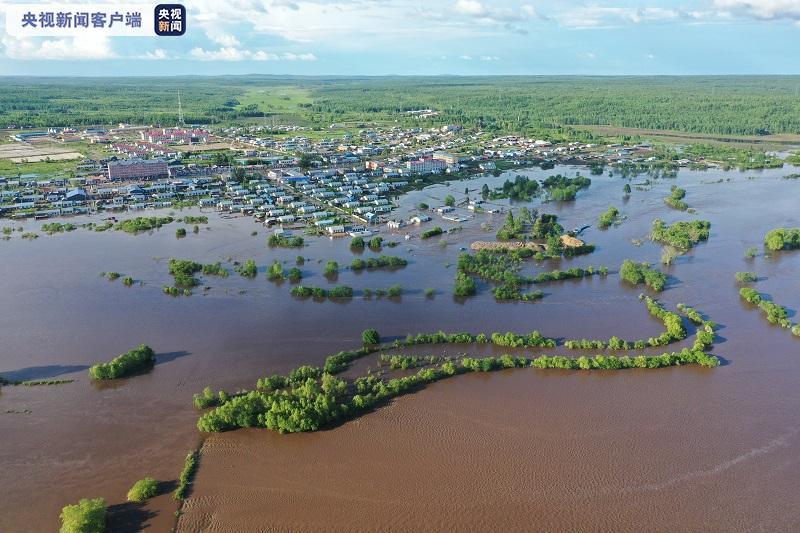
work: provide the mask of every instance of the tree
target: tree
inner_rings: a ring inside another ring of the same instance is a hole
[[[484,199],[489,196],[490,192],[490,190],[488,186],[488,184],[484,183],[481,190],[481,194]]]
[[[328,261],[325,267],[324,272],[325,276],[333,276],[338,274],[339,268],[338,262],[334,261]]]
[[[626,183],[623,189],[625,195],[630,195],[631,193],[631,189],[630,184],[628,184]]]
[[[96,498],[94,499],[81,499],[78,504],[65,506],[62,510],[61,515],[62,524],[60,529],[60,533],[104,533],[106,517],[107,510],[104,498]]]
[[[455,198],[451,195],[447,195],[445,198],[444,203],[446,206],[450,206],[451,207],[455,205]]]
[[[146,477],[136,482],[128,492],[127,497],[127,501],[141,502],[155,496],[158,491],[158,483],[153,477]]]
[[[367,329],[362,332],[362,338],[363,344],[368,345],[375,345],[380,344],[380,336],[377,330],[373,329]]]
[[[560,236],[553,234],[548,236],[546,245],[548,253],[552,255],[562,255],[564,248]]]
[[[303,169],[307,169],[311,166],[314,161],[313,157],[309,154],[307,153],[303,153],[300,158],[299,162],[299,166]]]

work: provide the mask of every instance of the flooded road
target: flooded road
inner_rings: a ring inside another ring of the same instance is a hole
[[[542,302],[497,304],[483,282],[477,296],[461,303],[451,297],[456,257],[471,241],[492,239],[506,215],[481,215],[461,224],[437,220],[427,224],[464,229],[441,238],[404,240],[405,230],[384,236],[400,243],[382,253],[407,258],[410,265],[397,271],[341,272],[334,282],[321,275],[327,260],[348,264],[356,256],[343,240],[313,237],[302,251],[267,248],[267,231],[246,218],[226,219],[209,212],[209,228],[176,240],[174,223],[149,234],[75,232],[0,242],[0,374],[8,379],[76,379],[67,385],[0,388],[0,531],[53,531],[61,508],[83,497],[104,496],[120,529],[169,531],[177,506],[167,494],[137,508],[123,506],[126,490],[144,475],[174,482],[187,452],[201,443],[191,398],[205,386],[231,391],[252,386],[258,377],[321,361],[330,353],[360,345],[361,330],[375,326],[385,338],[430,331],[532,331],[559,338],[648,337],[663,327],[643,310],[638,289],[620,284],[616,271],[624,258],[659,263],[660,247],[646,240],[652,220],[711,220],[712,237],[666,269],[670,284],[659,297],[669,309],[684,301],[722,325],[714,351],[726,363],[714,369],[692,367],[588,373],[525,369],[459,377],[429,386],[337,428],[312,434],[280,435],[265,431],[240,431],[209,437],[203,448],[198,476],[178,525],[181,531],[306,530],[532,529],[565,530],[794,530],[800,525],[799,497],[793,487],[800,471],[800,341],[739,300],[735,271],[752,270],[765,279],[754,287],[795,312],[800,308],[800,251],[747,260],[743,253],[774,227],[798,226],[799,181],[780,179],[794,168],[759,172],[682,171],[677,179],[660,179],[623,201],[621,177],[592,176],[593,184],[571,204],[522,204],[558,214],[565,229],[591,224],[612,204],[628,218],[610,230],[589,229],[582,237],[598,246],[594,254],[542,264],[526,262],[525,273],[577,266],[609,266],[609,277],[544,285]],[[276,258],[293,267],[298,252],[305,256],[303,285],[347,284],[359,290],[404,286],[400,300],[354,298],[346,303],[291,299],[289,283],[270,283],[263,271]],[[175,299],[162,293],[169,256],[211,263],[255,259],[261,271],[255,279],[207,277],[211,289]],[[85,369],[144,342],[158,353],[154,371],[109,385],[91,384]],[[440,202],[448,192],[463,198],[465,187],[499,186],[510,174],[437,186],[409,194],[403,206]],[[662,202],[672,183],[684,188],[695,215],[672,210]],[[114,270],[142,282],[130,288],[99,276]],[[536,178],[577,169],[561,167],[550,171],[518,171]],[[38,231],[40,222],[27,221],[25,231]],[[432,300],[423,295],[428,286],[438,292]]]

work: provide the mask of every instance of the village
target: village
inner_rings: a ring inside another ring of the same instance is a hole
[[[574,142],[556,143],[517,136],[491,137],[482,131],[470,132],[455,124],[431,128],[376,128],[325,138],[286,134],[305,134],[304,129],[286,125],[226,127],[212,131],[201,126],[167,128],[121,124],[114,128],[57,128],[8,134],[13,144],[0,144],[0,159],[11,148],[30,157],[59,157],[66,150],[78,157],[72,169],[52,175],[26,174],[0,176],[0,217],[41,219],[91,213],[114,213],[195,206],[250,217],[269,228],[304,228],[309,232],[332,235],[369,235],[380,224],[392,229],[429,222],[432,215],[458,223],[478,212],[500,212],[479,199],[469,200],[466,213],[454,213],[454,205],[436,205],[405,220],[391,216],[402,193],[436,183],[487,174],[499,175],[504,170],[537,166],[546,169],[560,163],[586,165],[595,169],[631,164],[646,164],[655,160],[651,145],[599,145]],[[102,157],[88,158],[68,147],[72,144],[88,145]],[[17,155],[16,163],[30,161]]]

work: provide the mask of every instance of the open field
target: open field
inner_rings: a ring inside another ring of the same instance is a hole
[[[685,144],[703,143],[714,144],[728,144],[740,148],[783,149],[800,146],[800,135],[791,133],[755,136],[749,135],[725,135],[694,133],[686,133],[673,130],[665,130],[625,127],[606,125],[575,125],[574,128],[587,130],[596,135],[613,138],[632,137],[639,137],[657,142],[661,142]]]
[[[14,163],[33,162],[44,161],[48,159],[55,161],[69,160],[81,158],[84,156],[79,152],[63,147],[65,146],[49,143],[36,146],[24,143],[14,143],[12,144],[0,145],[0,159],[7,159]]]

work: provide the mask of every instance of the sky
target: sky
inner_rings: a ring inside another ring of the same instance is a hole
[[[84,76],[270,74],[309,75],[427,75],[572,74],[595,75],[716,74],[800,74],[800,0],[699,0],[691,1],[641,0],[549,0],[184,0],[188,17],[186,34],[181,37],[15,37],[6,32],[5,10],[10,4],[23,2],[0,0],[0,75],[75,75]],[[77,9],[82,1],[59,1]]]

